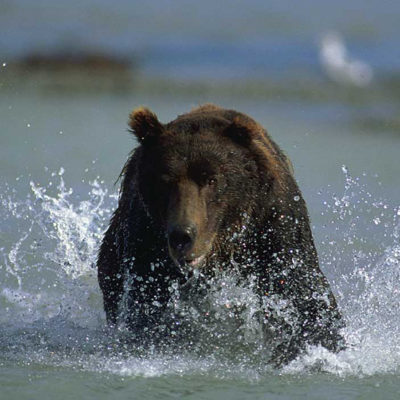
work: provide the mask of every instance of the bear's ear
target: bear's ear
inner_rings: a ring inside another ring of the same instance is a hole
[[[133,111],[129,116],[129,120],[128,124],[131,129],[132,133],[136,136],[140,143],[143,143],[150,138],[154,138],[162,134],[163,130],[163,126],[158,120],[157,116],[153,112],[148,109],[144,107],[139,107]]]
[[[244,146],[249,146],[251,142],[254,135],[254,129],[257,127],[247,121],[242,121],[239,117],[235,117],[232,122],[224,131],[224,135],[228,137],[238,144]]]

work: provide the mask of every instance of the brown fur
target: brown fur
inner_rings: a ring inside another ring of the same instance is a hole
[[[291,163],[262,126],[246,115],[233,110],[226,110],[211,104],[206,104],[178,117],[169,123],[161,124],[154,113],[145,108],[136,109],[130,116],[129,125],[141,145],[132,154],[124,166],[120,200],[102,244],[98,262],[99,283],[103,293],[107,318],[110,323],[126,322],[137,332],[156,327],[170,300],[170,284],[176,280],[184,285],[187,275],[181,271],[200,269],[205,276],[211,276],[216,268],[223,268],[235,273],[231,263],[244,266],[239,273],[246,279],[252,276],[257,278],[257,293],[261,296],[277,296],[290,303],[295,310],[297,325],[289,327],[271,308],[267,321],[277,333],[277,338],[287,338],[275,351],[274,362],[278,364],[293,359],[306,344],[320,344],[332,350],[339,350],[342,340],[338,332],[341,322],[335,300],[326,279],[319,268],[317,255],[311,233],[306,206],[292,173]],[[140,277],[141,287],[133,285],[128,277]],[[154,302],[162,306],[153,307]]]

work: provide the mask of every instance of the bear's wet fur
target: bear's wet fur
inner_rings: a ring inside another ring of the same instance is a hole
[[[198,270],[203,277],[212,276],[217,269],[238,271],[243,278],[256,277],[256,290],[260,298],[277,298],[290,303],[294,311],[293,323],[289,325],[272,310],[265,312],[265,321],[272,326],[277,335],[288,338],[274,350],[273,362],[278,365],[291,360],[309,345],[321,345],[332,351],[339,351],[344,345],[339,331],[343,325],[337,305],[327,280],[320,269],[311,231],[305,202],[294,178],[291,163],[261,125],[246,115],[233,110],[227,110],[211,104],[206,104],[178,117],[170,123],[161,124],[153,112],[145,108],[136,109],[130,114],[129,126],[140,143],[130,156],[123,169],[119,202],[101,246],[98,259],[98,276],[108,322],[112,325],[122,323],[127,324],[135,333],[148,331],[159,323],[161,314],[166,311],[171,295],[171,282],[185,283],[191,271]]]

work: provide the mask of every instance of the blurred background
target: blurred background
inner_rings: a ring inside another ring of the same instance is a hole
[[[311,202],[319,188],[343,188],[343,163],[357,176],[364,174],[378,175],[377,182],[388,198],[399,198],[398,153],[400,141],[400,49],[400,1],[340,0],[334,1],[304,0],[298,3],[279,0],[220,1],[158,0],[150,2],[123,0],[113,3],[103,0],[73,0],[66,2],[47,0],[1,0],[0,5],[0,73],[1,171],[8,182],[22,176],[46,179],[48,172],[64,167],[66,176],[78,185],[84,175],[90,178],[99,174],[110,187],[115,180],[134,142],[126,131],[127,114],[136,106],[147,105],[165,122],[203,102],[212,102],[246,112],[261,122],[293,160],[297,177]]]

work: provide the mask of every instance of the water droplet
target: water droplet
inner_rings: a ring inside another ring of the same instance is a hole
[[[377,225],[381,223],[381,221],[379,217],[377,217],[373,219],[373,222]]]
[[[342,169],[343,173],[347,174],[348,172],[348,167],[347,169],[346,165],[342,165]]]
[[[300,196],[296,195],[296,197],[295,195],[293,199],[295,200],[293,201],[297,201],[296,202],[300,200]]]

